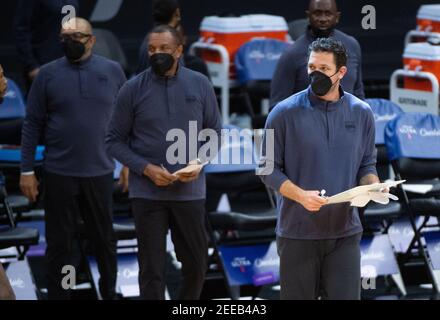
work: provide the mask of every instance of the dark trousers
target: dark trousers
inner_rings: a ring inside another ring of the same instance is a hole
[[[361,288],[360,259],[360,242],[362,233],[344,238],[332,240],[296,240],[279,237],[277,238],[278,252],[280,256],[280,274],[281,296],[281,300],[314,300],[320,298],[324,300],[359,300]]]
[[[182,263],[182,283],[179,295],[179,300],[192,300],[199,299],[202,290],[207,268],[208,250],[208,239],[206,230],[204,201],[167,202],[163,201],[152,201],[144,199],[132,199],[132,207],[138,240],[139,280],[140,291],[142,299],[151,300],[165,300],[166,248],[166,238],[168,230],[170,229],[177,259]]]
[[[77,223],[80,216],[84,222],[86,233],[94,248],[100,274],[99,289],[103,299],[115,299],[115,290],[117,269],[116,250],[116,239],[112,224],[112,208],[113,174],[89,178],[79,178],[62,176],[45,171],[44,181],[45,185],[45,196],[44,200],[47,244],[46,255],[48,267],[48,299],[64,300],[70,298],[70,291],[62,287],[62,279],[67,275],[62,273],[62,268],[67,265],[72,265],[72,252],[77,231]]]

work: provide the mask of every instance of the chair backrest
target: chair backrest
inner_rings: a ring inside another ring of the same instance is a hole
[[[375,141],[377,152],[377,163],[376,167],[380,180],[386,180],[390,178],[390,163],[388,159],[387,152],[386,148],[384,144],[384,140],[385,128],[388,122],[404,112],[397,104],[390,101],[391,100],[372,98],[374,99],[366,99],[366,101],[370,106],[373,112],[375,120]]]
[[[228,130],[228,136],[224,135],[224,142],[220,150],[214,159],[211,160],[211,163],[206,166],[205,171],[207,173],[220,173],[222,174],[244,172],[251,172],[255,173],[255,169],[257,168],[257,162],[255,156],[255,146],[252,135],[252,131],[248,129],[244,129],[231,125],[223,126],[223,130]]]
[[[9,227],[15,227],[15,220],[14,222],[12,211],[10,207],[8,202],[6,201],[8,194],[7,196],[6,185],[6,180],[4,175],[0,170],[0,218],[3,219],[3,211],[6,216],[6,219],[9,225]]]
[[[21,161],[21,149],[14,146],[2,146],[0,149],[0,164],[11,164],[9,165],[16,164],[18,167]],[[36,162],[42,162],[44,158],[44,154],[45,148],[44,146],[37,146],[35,154],[35,158],[34,158]]]
[[[431,179],[440,177],[440,117],[435,115],[422,113],[405,113],[398,116],[393,120],[388,123],[385,129],[385,144],[387,148],[388,158],[396,164],[396,167],[404,179]]]
[[[103,29],[94,29],[94,34],[97,39],[97,41],[93,49],[93,53],[102,56],[119,63],[125,72],[129,71],[128,70],[128,66],[127,59],[119,40],[111,31]]]
[[[3,102],[0,106],[0,120],[8,120],[21,118],[25,118],[25,105],[23,96],[21,90],[13,80],[8,79],[8,89]]]
[[[242,45],[235,56],[235,65],[237,72],[238,78],[241,84],[245,84],[251,81],[267,81],[272,79],[278,61],[284,51],[289,44],[275,39],[254,39]]]
[[[391,101],[386,99],[366,99],[366,101],[370,106],[373,112],[375,120],[375,127],[376,131],[375,138],[375,145],[385,145],[385,140],[384,136],[385,132],[385,128],[388,122],[392,120],[404,112],[398,105]]]

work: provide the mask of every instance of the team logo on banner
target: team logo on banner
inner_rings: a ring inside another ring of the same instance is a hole
[[[404,125],[399,128],[399,132],[402,134],[406,134],[408,138],[409,139],[411,140],[413,135],[417,135],[417,130],[412,126],[408,125]]]

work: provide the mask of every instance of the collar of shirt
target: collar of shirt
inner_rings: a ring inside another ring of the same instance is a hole
[[[310,25],[308,25],[306,31],[306,35],[307,39],[311,42],[315,41],[317,38],[313,33]],[[337,29],[333,29],[333,30],[329,37],[334,37],[335,35],[335,30]]]
[[[83,60],[75,62],[71,62],[66,58],[64,58],[67,64],[68,64],[74,67],[82,69],[86,67],[90,64],[93,59],[94,55],[92,53],[90,56]]]
[[[327,111],[333,111],[335,110],[342,105],[344,100],[345,96],[344,92],[341,86],[339,86],[340,99],[338,101],[332,102],[326,101],[321,99],[316,95],[312,91],[310,85],[307,90],[310,103],[311,103],[312,107],[321,109]]]

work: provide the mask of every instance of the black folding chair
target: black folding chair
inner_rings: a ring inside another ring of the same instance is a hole
[[[377,163],[376,167],[380,180],[384,181],[391,178],[391,174],[390,169],[391,165],[388,157],[384,139],[385,133],[385,128],[388,122],[392,120],[404,112],[398,105],[389,100],[383,99],[367,99],[366,101],[370,106],[373,112],[375,119],[375,142],[377,153]],[[374,202],[370,202],[363,212],[363,220],[364,228],[367,233],[378,232],[386,234],[393,221],[399,218],[402,214],[402,206],[401,202],[392,201],[386,206]]]
[[[4,249],[14,247],[17,249],[17,254],[16,258],[23,260],[30,246],[38,244],[39,236],[38,229],[17,227],[14,217],[14,214],[9,204],[8,197],[5,186],[4,176],[0,173],[0,213],[4,216],[2,225],[0,225],[0,249]]]
[[[436,273],[433,269],[430,256],[423,235],[429,228],[439,226],[427,224],[431,217],[440,217],[440,117],[428,114],[407,113],[399,116],[388,124],[385,131],[385,141],[388,151],[388,155],[397,180],[407,180],[405,184],[427,184],[434,185],[430,192],[420,194],[406,191],[404,186],[399,186],[398,190],[403,201],[404,209],[409,219],[414,233],[414,237],[405,255],[405,263],[418,256],[422,259],[430,278],[435,292],[440,293],[439,282],[436,278]],[[417,217],[423,217],[423,221],[419,227],[417,222]]]

